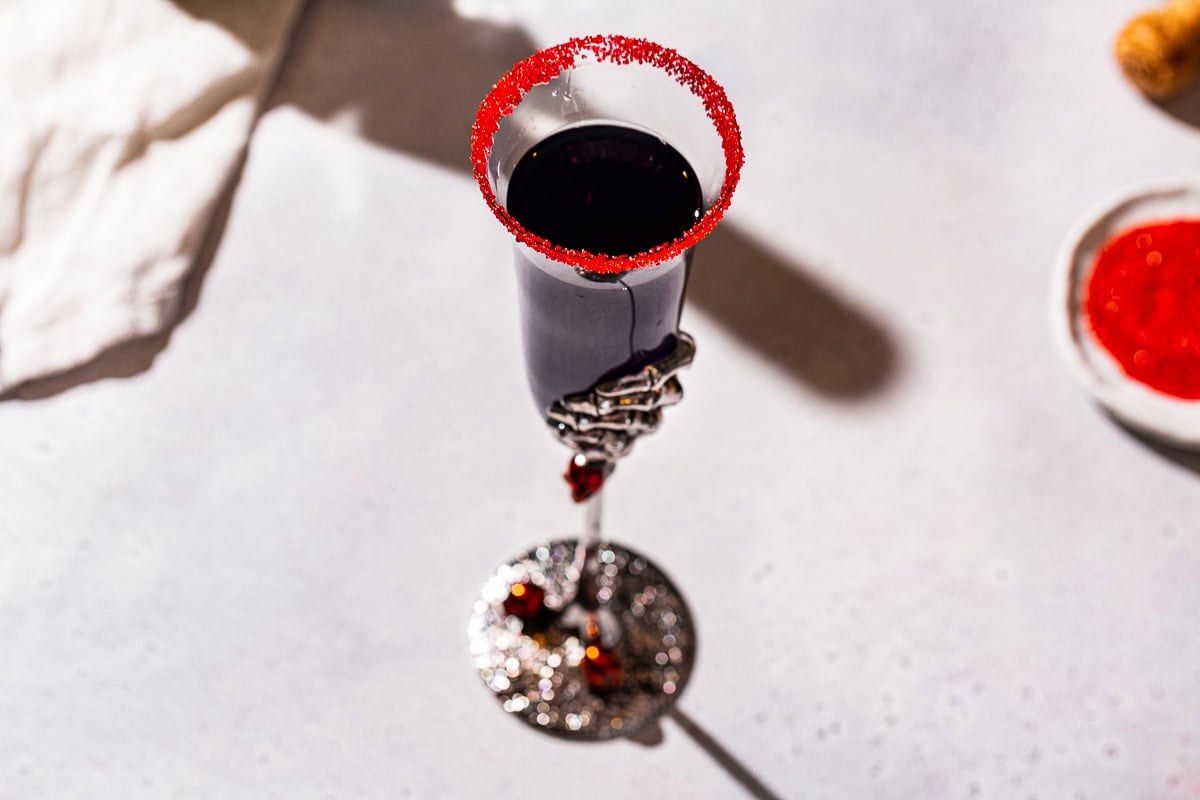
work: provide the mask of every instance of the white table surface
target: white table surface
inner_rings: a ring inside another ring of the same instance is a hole
[[[548,0],[460,1],[459,10],[436,3],[317,3],[306,22],[275,106],[261,120],[224,235],[194,308],[147,371],[0,406],[0,794],[3,798],[480,798],[486,797],[1142,799],[1200,798],[1200,474],[1197,459],[1160,450],[1122,430],[1080,392],[1054,352],[1047,319],[1050,269],[1062,239],[1082,214],[1127,185],[1200,170],[1200,100],[1195,94],[1166,110],[1145,102],[1121,78],[1109,54],[1114,32],[1143,5],[1136,0],[731,3],[613,0],[582,10]],[[686,593],[699,625],[699,662],[679,707],[696,736],[670,718],[647,740],[584,745],[549,738],[505,716],[472,672],[463,637],[472,598],[494,564],[544,536],[576,532],[581,521],[559,478],[567,454],[543,429],[524,388],[508,242],[466,171],[467,128],[477,102],[515,58],[573,35],[618,31],[675,46],[722,81],[739,112],[748,157],[742,182],[722,229],[699,250],[684,325],[698,339],[698,359],[683,378],[689,397],[619,470],[608,491],[607,530],[658,560]]]

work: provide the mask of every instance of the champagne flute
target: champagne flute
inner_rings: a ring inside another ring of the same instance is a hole
[[[569,41],[534,54],[501,78],[481,105],[472,133],[472,164],[485,199],[513,237],[526,370],[534,401],[554,434],[574,451],[565,474],[573,500],[586,506],[584,533],[577,539],[547,540],[497,568],[476,600],[467,635],[474,665],[505,710],[541,729],[573,738],[600,739],[631,733],[666,710],[686,685],[694,659],[695,633],[686,602],[667,576],[644,556],[603,538],[601,487],[638,438],[659,428],[663,410],[683,398],[677,372],[691,362],[695,342],[678,327],[694,245],[712,231],[729,204],[742,164],[740,134],[731,104],[717,82],[677,52],[646,40],[617,36],[595,36]]]

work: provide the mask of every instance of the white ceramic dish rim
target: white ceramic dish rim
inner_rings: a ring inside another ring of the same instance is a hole
[[[1166,181],[1141,186],[1124,192],[1084,218],[1067,237],[1056,261],[1051,299],[1051,324],[1057,347],[1076,379],[1105,407],[1120,420],[1136,430],[1172,445],[1190,449],[1200,449],[1200,401],[1174,398],[1156,391],[1129,377],[1114,358],[1096,342],[1087,327],[1085,315],[1080,309],[1084,282],[1093,264],[1098,249],[1115,234],[1142,223],[1183,218],[1200,218],[1200,179]]]

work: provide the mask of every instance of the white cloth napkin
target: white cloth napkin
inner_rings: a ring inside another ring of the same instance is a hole
[[[266,14],[260,24],[280,27],[274,48],[253,49],[223,26],[195,17],[168,0],[0,0],[0,391],[85,363],[115,343],[159,332],[177,317],[184,278],[194,259],[215,201],[246,144],[261,90],[281,45],[288,15]]]

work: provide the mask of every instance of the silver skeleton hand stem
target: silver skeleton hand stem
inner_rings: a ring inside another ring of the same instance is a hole
[[[678,371],[692,362],[695,352],[695,342],[689,334],[678,331],[674,349],[660,361],[645,366],[638,372],[598,384],[589,391],[565,397],[555,402],[547,414],[547,422],[562,441],[584,456],[587,462],[610,464],[628,453],[639,436],[655,431],[661,423],[661,409],[682,401],[683,391],[677,376]]]

